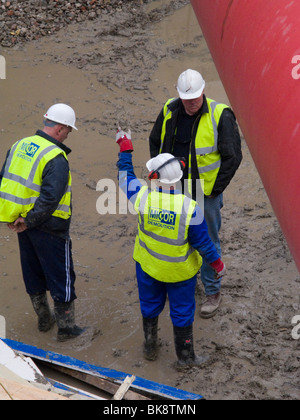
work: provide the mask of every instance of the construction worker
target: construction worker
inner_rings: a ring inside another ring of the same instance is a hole
[[[138,234],[136,239],[133,258],[136,262],[136,270],[145,339],[144,348],[144,355],[147,360],[156,360],[158,356],[158,318],[164,308],[167,294],[169,298],[170,312],[174,330],[175,347],[178,360],[176,368],[181,369],[194,366],[199,366],[208,359],[204,356],[196,356],[194,351],[193,336],[193,327],[195,308],[195,290],[197,279],[197,274],[201,266],[202,260],[201,254],[214,271],[217,278],[225,273],[225,267],[215,247],[209,237],[203,214],[196,202],[176,190],[176,183],[182,178],[185,162],[181,159],[175,158],[170,154],[162,154],[151,160],[146,165],[149,171],[149,180],[155,180],[152,190],[142,184],[135,176],[132,161],[132,155],[133,147],[130,134],[119,129],[116,140],[120,147],[118,166],[120,187],[127,194],[127,198],[132,202],[139,217]]]
[[[56,321],[58,326],[57,339],[61,341],[76,337],[84,331],[75,324],[74,303],[76,297],[74,284],[75,280],[71,250],[71,241],[69,235],[71,216],[71,188],[72,180],[67,155],[72,151],[63,143],[73,129],[77,130],[75,112],[70,106],[63,104],[52,105],[44,116],[45,120],[43,130],[38,130],[35,135],[16,142],[9,151],[0,175],[0,222],[5,222],[11,230],[18,233],[22,272],[26,290],[30,297],[34,309],[38,317],[38,331],[46,332],[50,330]],[[50,310],[46,293],[48,289],[54,301],[54,317]]]
[[[208,227],[208,232],[219,254],[221,255],[221,246],[219,236],[221,225],[221,210],[223,206],[223,193],[232,179],[242,160],[241,141],[239,132],[234,113],[229,107],[206,97],[204,93],[205,82],[201,74],[194,70],[188,69],[179,76],[177,87],[179,98],[171,99],[167,101],[160,113],[151,132],[149,141],[150,147],[150,154],[152,158],[162,153],[170,153],[177,157],[182,155],[188,163],[184,171],[183,180],[183,191],[197,201],[200,189],[204,194],[204,214]],[[209,318],[215,315],[221,303],[221,277],[216,283],[213,269],[204,260],[201,271],[201,279],[204,286],[206,296],[200,311],[200,317]]]

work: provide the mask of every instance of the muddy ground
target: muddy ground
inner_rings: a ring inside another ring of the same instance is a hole
[[[0,226],[0,314],[7,318],[7,337],[110,368],[120,370],[203,395],[206,399],[299,399],[299,341],[292,339],[292,318],[300,313],[299,290],[300,277],[287,247],[244,140],[243,145],[244,160],[233,181],[226,191],[224,199],[222,238],[224,257],[229,272],[223,283],[223,305],[217,316],[210,320],[201,320],[198,314],[203,295],[201,284],[197,293],[198,306],[195,324],[195,340],[197,352],[208,354],[210,359],[206,366],[180,375],[174,369],[175,353],[168,306],[160,318],[160,358],[152,363],[143,360],[142,349],[143,334],[132,254],[137,224],[136,216],[130,214],[98,214],[96,205],[103,196],[98,181],[105,179],[116,181],[117,148],[114,141],[117,121],[132,128],[135,147],[134,160],[137,176],[145,178],[145,163],[149,158],[148,137],[153,124],[165,100],[176,95],[175,85],[178,75],[188,67],[200,70],[207,81],[207,95],[217,100],[228,102],[200,29],[188,1],[155,0],[131,9],[130,4],[111,11],[105,11],[93,20],[69,25],[53,35],[0,50],[7,62],[7,79],[0,80],[1,102],[0,125],[0,157],[3,162],[7,150],[14,141],[34,133],[42,124],[42,115],[53,102],[67,102],[76,109],[79,131],[70,136],[67,143],[73,150],[70,159],[74,186],[72,235],[78,299],[76,303],[78,324],[91,327],[86,336],[68,343],[56,343],[56,329],[43,335],[37,332],[35,315],[23,287],[16,236],[4,226]],[[117,193],[117,208],[121,198]]]

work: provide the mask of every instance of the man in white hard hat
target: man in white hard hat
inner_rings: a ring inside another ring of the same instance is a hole
[[[74,305],[75,295],[75,274],[73,266],[69,233],[72,209],[71,200],[71,194],[72,180],[67,156],[71,151],[64,143],[72,129],[77,130],[75,112],[71,107],[65,104],[52,105],[44,116],[45,120],[43,130],[38,130],[35,135],[16,142],[8,152],[3,168],[0,174],[0,222],[6,222],[10,229],[18,233],[22,269],[24,282],[38,318],[38,329],[42,332],[50,331],[56,320],[58,327],[57,339],[61,341],[76,337],[84,331],[75,324]],[[49,290],[54,301],[55,318],[50,310],[47,298],[47,290]]]
[[[149,171],[148,177],[151,182],[151,189],[142,185],[135,175],[132,163],[132,155],[133,147],[130,134],[119,129],[116,139],[120,147],[118,166],[120,186],[134,206],[139,217],[138,232],[136,239],[133,258],[136,262],[136,271],[145,340],[144,347],[144,355],[147,360],[156,360],[158,356],[158,319],[165,306],[167,294],[169,298],[170,314],[173,325],[176,352],[178,360],[176,365],[179,370],[190,367],[199,366],[206,361],[207,357],[195,355],[193,339],[193,327],[195,308],[195,290],[197,279],[197,274],[201,266],[203,256],[214,272],[217,278],[225,273],[225,267],[215,247],[209,237],[202,211],[195,201],[183,195],[180,191],[176,190],[176,184],[182,177],[185,164],[184,159],[175,157],[168,153],[161,154],[149,161],[146,165]]]
[[[239,132],[234,113],[228,106],[207,98],[204,93],[205,82],[201,74],[197,71],[188,69],[179,76],[177,86],[178,98],[168,100],[162,109],[151,132],[149,141],[150,145],[150,154],[152,158],[162,153],[168,152],[176,156],[184,156],[188,163],[183,174],[183,180],[187,180],[183,187],[187,185],[189,194],[196,200],[200,184],[204,194],[204,212],[209,234],[221,256],[221,248],[219,236],[219,231],[221,227],[221,209],[223,205],[223,193],[235,174],[242,160],[241,141]],[[204,261],[201,272],[201,277],[205,290],[206,297],[201,307],[200,316],[204,318],[209,318],[215,315],[221,303],[221,278],[216,284],[213,271]]]

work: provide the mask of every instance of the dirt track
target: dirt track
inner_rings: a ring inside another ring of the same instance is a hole
[[[16,237],[4,226],[0,226],[1,275],[0,314],[7,318],[7,337],[104,366],[124,371],[200,394],[209,399],[299,399],[299,341],[292,339],[292,318],[300,313],[299,290],[299,276],[244,141],[243,146],[244,159],[240,169],[225,194],[224,201],[222,237],[224,256],[229,271],[223,285],[223,305],[218,315],[210,320],[201,320],[197,314],[195,325],[196,350],[211,355],[210,361],[204,368],[191,370],[188,374],[178,374],[173,367],[175,357],[172,330],[167,307],[160,320],[161,347],[159,361],[152,363],[146,362],[142,355],[143,336],[132,254],[136,230],[136,217],[130,214],[98,215],[95,204],[103,192],[95,190],[99,180],[108,179],[116,181],[117,148],[114,142],[116,122],[131,126],[135,145],[134,159],[137,177],[144,178],[146,171],[144,167],[149,155],[147,139],[155,119],[165,100],[176,95],[175,86],[178,75],[188,67],[199,69],[207,81],[207,95],[219,101],[228,101],[217,74],[205,42],[188,1],[155,0],[132,11],[129,6],[101,15],[95,20],[70,25],[52,36],[0,51],[7,61],[7,80],[0,80],[1,100],[0,131],[1,135],[0,154],[2,161],[11,144],[18,139],[34,133],[41,125],[43,112],[53,103],[59,101],[70,103],[77,111],[79,132],[69,137],[68,144],[73,150],[70,159],[74,181],[74,214],[71,232],[77,281],[77,318],[79,325],[91,325],[89,336],[69,343],[57,344],[55,330],[44,335],[36,333],[36,320],[22,282]],[[199,305],[204,295],[200,286],[196,299]]]

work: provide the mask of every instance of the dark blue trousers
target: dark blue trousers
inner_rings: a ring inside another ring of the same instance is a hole
[[[197,280],[197,275],[188,280],[176,283],[165,283],[156,280],[143,271],[139,263],[136,263],[136,270],[139,293],[141,311],[144,318],[156,318],[163,310],[165,306],[167,296],[169,297],[170,315],[173,325],[177,327],[187,327],[193,324],[196,305],[195,300],[195,291]]]
[[[26,290],[29,295],[33,295],[45,292],[49,290],[54,301],[62,303],[72,301],[76,298],[74,285],[76,276],[74,270],[71,249],[72,245],[70,239],[64,239],[36,229],[29,229],[19,234],[18,233],[22,272]]]

